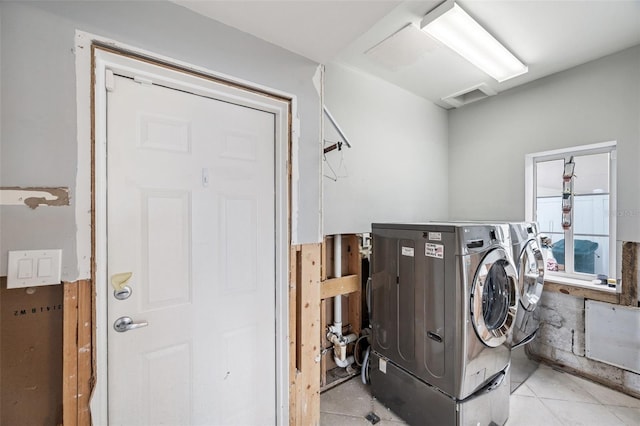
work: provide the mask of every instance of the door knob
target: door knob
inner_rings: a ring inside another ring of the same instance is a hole
[[[133,329],[145,327],[149,325],[148,322],[144,321],[138,323],[134,323],[131,317],[125,316],[119,318],[115,321],[113,326],[116,332],[125,332]]]

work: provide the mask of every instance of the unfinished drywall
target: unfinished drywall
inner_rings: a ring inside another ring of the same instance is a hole
[[[63,248],[62,279],[66,281],[89,278],[78,274],[78,264],[89,262],[90,253],[76,252],[77,226],[75,204],[79,199],[86,199],[90,193],[76,193],[77,151],[77,133],[74,38],[76,29],[81,30],[230,76],[288,93],[296,97],[301,129],[296,159],[300,180],[296,182],[298,197],[294,202],[298,225],[295,234],[299,243],[320,242],[320,198],[319,171],[320,97],[312,82],[318,67],[316,63],[169,2],[81,2],[67,1],[29,2],[0,2],[1,96],[0,185],[14,187],[69,187],[70,206],[30,209],[25,206],[0,206],[1,219],[0,258],[6,258],[7,250],[46,248]],[[81,229],[81,239],[90,240],[90,229]],[[6,275],[6,262],[0,262],[0,275]]]
[[[325,104],[353,146],[328,152],[323,167],[323,227],[325,234],[370,232],[372,222],[401,221],[411,222],[444,219],[448,217],[447,152],[447,112],[433,103],[379,79],[336,64],[329,64],[325,71]],[[341,139],[328,119],[324,122],[325,147]]]
[[[640,45],[502,93],[497,96],[451,111],[449,117],[449,180],[450,190],[449,209],[453,219],[498,219],[521,220],[525,218],[524,183],[524,162],[525,154],[608,141],[617,141],[617,210],[611,213],[617,215],[617,241],[640,241],[640,194],[638,187],[640,180],[640,71]]]
[[[25,205],[32,209],[42,206],[69,206],[69,199],[68,188],[38,188],[0,187],[0,205]]]

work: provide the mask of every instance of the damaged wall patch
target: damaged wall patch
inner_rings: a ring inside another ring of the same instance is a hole
[[[70,202],[69,189],[65,187],[0,187],[0,205],[25,205],[32,209],[34,209],[42,205],[47,206],[69,206]]]

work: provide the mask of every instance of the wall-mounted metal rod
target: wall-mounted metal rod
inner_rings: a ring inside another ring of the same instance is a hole
[[[323,110],[325,114],[336,130],[341,138],[342,138],[345,145],[350,148],[352,147],[346,136],[342,130],[339,126],[334,118],[329,111],[325,105],[323,105]]]

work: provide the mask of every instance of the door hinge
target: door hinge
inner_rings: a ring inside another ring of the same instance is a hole
[[[111,92],[115,90],[115,80],[113,71],[109,69],[105,69],[105,87],[108,92]]]

